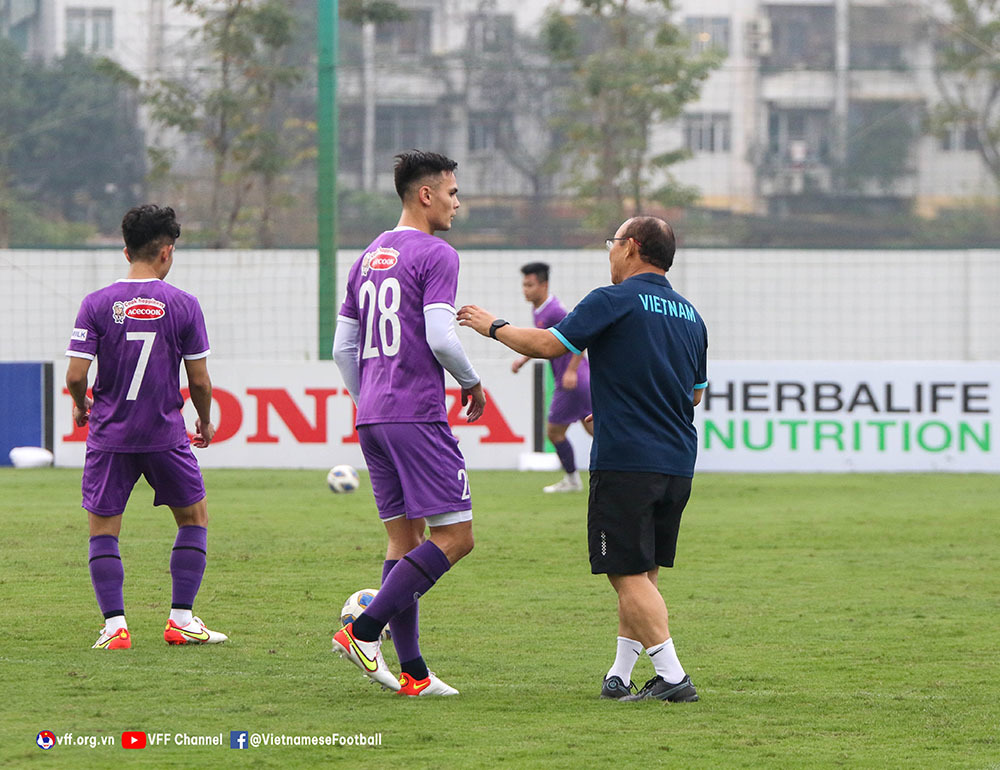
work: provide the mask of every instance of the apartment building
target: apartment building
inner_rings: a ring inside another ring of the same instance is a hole
[[[688,105],[682,120],[656,129],[654,153],[684,147],[691,156],[671,169],[679,181],[699,187],[703,207],[738,213],[790,215],[850,207],[885,213],[909,211],[931,214],[944,207],[995,197],[998,190],[976,150],[974,133],[957,127],[944,135],[927,135],[926,116],[939,97],[934,80],[932,0],[681,0],[675,20],[690,36],[692,54],[711,48],[724,54],[724,63],[704,85],[699,101]],[[365,92],[361,73],[365,55],[361,33],[342,35],[342,141],[345,174],[362,184],[365,157],[382,156],[400,146],[445,146],[462,163],[464,188],[477,195],[531,195],[550,191],[558,180],[540,184],[536,171],[546,140],[539,116],[524,115],[524,105],[512,99],[501,76],[482,77],[491,62],[544,85],[545,77],[533,68],[541,58],[523,40],[537,35],[543,5],[496,0],[492,2],[404,0],[410,19],[376,29],[370,49],[375,61]],[[363,109],[366,93],[374,93],[374,132],[365,151]],[[389,171],[383,168],[368,185],[389,190]],[[503,137],[504,130],[522,140],[512,149]],[[534,89],[537,108],[544,106],[546,94]]]
[[[68,50],[76,49],[92,55],[109,57],[138,77],[145,79],[179,66],[184,56],[177,56],[198,20],[174,6],[171,0],[0,0],[0,35],[13,41],[28,56],[49,60],[64,55]]]
[[[653,153],[686,147],[691,157],[670,169],[679,181],[699,187],[703,208],[738,213],[791,215],[859,204],[875,211],[934,213],[941,208],[997,196],[996,185],[977,152],[974,132],[957,127],[942,135],[928,135],[926,115],[939,98],[934,76],[932,0],[680,0],[675,21],[688,33],[692,54],[710,48],[723,53],[724,62],[705,83],[699,100],[687,106],[682,120],[656,128]],[[384,159],[404,147],[439,147],[461,162],[464,193],[482,198],[537,197],[558,193],[560,180],[546,163],[554,140],[548,119],[556,76],[539,47],[539,27],[548,3],[517,0],[397,0],[408,12],[406,20],[362,27],[341,22],[339,82],[341,183],[368,190],[392,190],[391,171]],[[0,32],[32,55],[51,58],[72,47],[111,57],[143,79],[190,65],[182,52],[196,21],[177,10],[169,0],[0,0]]]
[[[801,0],[793,2],[707,0],[684,3],[684,22],[697,46],[702,38],[727,52],[726,64],[709,81],[698,104],[688,108],[682,141],[693,157],[678,168],[678,176],[702,187],[704,205],[736,211],[787,213],[861,204],[872,210],[934,212],[939,208],[996,195],[996,188],[979,157],[971,131],[954,129],[944,136],[926,135],[926,116],[939,97],[934,80],[934,21],[929,4],[899,0]]]

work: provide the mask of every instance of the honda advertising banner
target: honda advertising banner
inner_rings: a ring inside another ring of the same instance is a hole
[[[709,362],[709,383],[701,405],[695,409],[699,438],[698,471],[770,472],[925,471],[1000,472],[1000,452],[997,448],[997,411],[1000,394],[1000,363],[888,362],[740,362]],[[264,467],[325,468],[342,463],[365,467],[353,423],[355,409],[333,362],[280,363],[276,362],[209,362],[213,383],[213,418],[218,430],[211,448],[195,451],[203,468]],[[533,385],[529,374],[512,375],[507,361],[477,364],[489,400],[485,415],[473,425],[464,422],[458,386],[447,377],[448,419],[471,469],[514,469],[523,454],[531,452],[534,432]],[[70,396],[58,384],[55,402],[55,463],[66,467],[83,465],[86,430],[73,427]],[[578,459],[586,458],[587,434],[573,428]],[[189,430],[194,426],[195,412],[188,401],[183,409]]]
[[[354,424],[354,405],[333,362],[288,363],[209,361],[209,369],[213,384],[213,421],[218,429],[211,447],[194,451],[203,468],[326,468],[343,463],[365,468]],[[485,414],[475,423],[466,423],[458,385],[446,375],[448,418],[470,469],[517,468],[519,454],[531,451],[532,402],[532,377],[514,377],[507,362],[492,362],[477,366],[488,399]],[[82,467],[85,454],[86,428],[75,428],[71,416],[72,400],[63,387],[56,403],[56,465]],[[191,433],[197,415],[183,388],[185,421]]]

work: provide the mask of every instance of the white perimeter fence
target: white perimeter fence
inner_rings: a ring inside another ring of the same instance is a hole
[[[1000,251],[972,250],[924,251],[862,251],[681,249],[668,276],[676,289],[694,303],[709,326],[711,360],[841,360],[1000,361]],[[205,311],[214,359],[307,361],[318,359],[317,255],[313,250],[251,251],[180,250],[168,281],[198,296]],[[0,360],[54,360],[62,357],[82,296],[126,274],[127,265],[119,249],[80,251],[0,250]],[[519,325],[530,325],[530,309],[520,293],[520,265],[543,260],[552,266],[550,288],[570,308],[593,287],[609,283],[607,254],[603,251],[477,250],[463,252],[458,304],[477,303]],[[459,335],[474,362],[514,357],[497,344],[463,329]],[[359,252],[341,250],[338,265],[338,306],[349,267]]]

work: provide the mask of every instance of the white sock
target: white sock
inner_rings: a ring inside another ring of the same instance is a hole
[[[656,673],[669,683],[674,684],[681,682],[686,674],[677,656],[672,638],[668,638],[664,643],[645,649],[653,663]]]
[[[119,630],[123,628],[127,629],[127,624],[124,615],[118,615],[105,619],[105,633],[109,635],[113,635]]]
[[[170,614],[170,620],[172,620],[179,626],[185,626],[191,622],[193,615],[192,609],[171,609]]]
[[[608,673],[606,678],[617,675],[627,687],[631,679],[631,675],[635,664],[642,653],[642,645],[638,641],[619,636],[617,640],[617,649],[615,661]]]
[[[566,479],[571,483],[580,485],[581,481],[578,470],[573,472],[566,474]]]

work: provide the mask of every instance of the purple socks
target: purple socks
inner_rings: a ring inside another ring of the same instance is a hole
[[[353,625],[356,638],[365,641],[374,641],[386,624],[408,608],[413,607],[412,642],[419,656],[419,649],[416,645],[416,601],[432,587],[451,567],[447,557],[430,539],[408,553],[390,568],[375,599]],[[397,643],[397,650],[401,660],[406,658]],[[390,627],[396,642],[396,630]],[[404,637],[408,633],[404,624]]]
[[[553,444],[554,447],[566,474],[572,474],[577,470],[574,452],[571,444],[567,439],[557,444]]]
[[[176,609],[191,609],[199,588],[206,565],[207,531],[204,527],[194,526],[179,527],[170,560],[170,570],[172,578],[172,607]],[[118,538],[112,535],[90,536],[89,545],[89,571],[99,607],[105,618],[124,615],[123,584],[124,580],[124,571],[119,551]]]
[[[421,657],[418,640],[419,636],[419,602],[415,602],[398,613],[389,620],[389,626],[395,648],[400,662],[405,662]],[[393,568],[399,562],[396,560],[385,560],[383,567],[382,583],[384,584]]]
[[[89,537],[89,570],[99,607],[105,618],[124,615],[123,585],[124,579],[124,572],[118,545],[118,538],[112,535],[100,535]]]
[[[172,609],[191,609],[199,589],[206,566],[207,540],[207,528],[192,525],[179,527],[170,560],[170,569],[172,580]]]
[[[392,635],[392,639],[402,671],[409,674],[416,680],[421,680],[427,677],[428,673],[419,648],[419,603],[417,600],[389,620],[389,627]],[[384,584],[389,574],[398,561],[394,560],[386,560],[383,566],[382,583]]]

